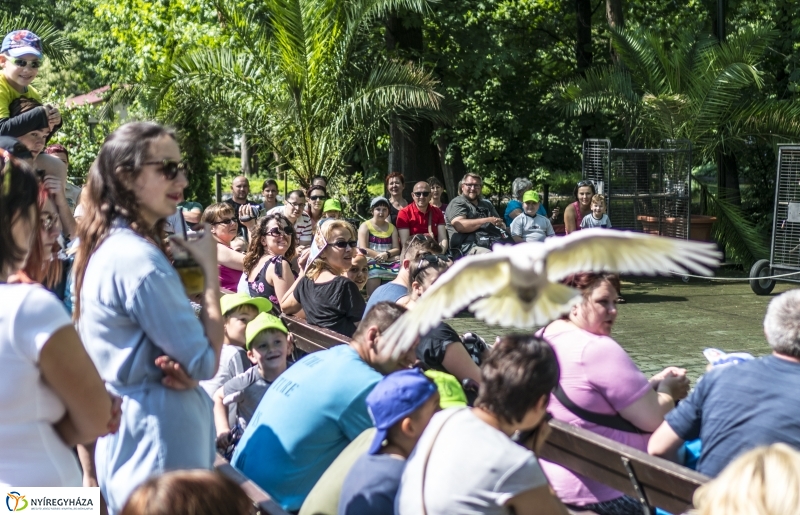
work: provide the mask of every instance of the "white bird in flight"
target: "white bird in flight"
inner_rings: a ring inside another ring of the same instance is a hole
[[[712,275],[712,268],[719,266],[721,254],[713,243],[696,242],[632,232],[597,228],[581,230],[564,237],[549,238],[542,242],[507,245],[495,244],[491,253],[466,257],[460,260],[441,276],[406,313],[386,330],[379,342],[378,352],[396,358],[413,346],[419,335],[425,334],[442,320],[452,316],[468,306],[475,317],[490,324],[523,329],[544,325],[562,316],[581,300],[581,292],[557,282],[568,276],[580,272],[604,272],[643,275],[695,272],[704,275]]]

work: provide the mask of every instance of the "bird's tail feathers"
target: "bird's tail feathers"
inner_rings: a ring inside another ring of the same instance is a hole
[[[475,302],[469,307],[476,317],[485,321],[489,324],[505,327],[530,328],[544,325],[560,317],[570,309],[574,304],[580,300],[580,292],[572,288],[556,283],[550,283],[530,302],[526,302],[520,299],[511,286],[507,286],[494,294]]]

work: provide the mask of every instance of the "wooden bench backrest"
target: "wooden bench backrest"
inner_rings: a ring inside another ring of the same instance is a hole
[[[226,460],[221,455],[217,454],[214,465],[217,471],[238,484],[245,492],[258,509],[261,515],[289,515],[265,492],[257,485],[237,470]]]
[[[693,494],[696,488],[706,482],[709,478],[687,468],[650,455],[578,427],[556,420],[550,420],[552,432],[540,454],[541,458],[558,464],[574,472],[609,486],[637,499],[643,494],[649,504],[676,514],[682,513],[691,507]],[[291,316],[281,315],[290,332],[294,334],[296,345],[306,352],[313,352],[349,342],[350,338],[329,330],[310,325],[304,320]],[[256,486],[252,484],[262,496],[270,497]],[[635,489],[634,484],[638,485],[640,492]]]

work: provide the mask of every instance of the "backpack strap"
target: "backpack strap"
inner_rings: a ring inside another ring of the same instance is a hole
[[[612,415],[602,414],[583,409],[571,400],[559,384],[553,391],[554,395],[565,408],[583,420],[593,423],[597,425],[614,429],[629,433],[642,434],[646,433],[618,414]]]

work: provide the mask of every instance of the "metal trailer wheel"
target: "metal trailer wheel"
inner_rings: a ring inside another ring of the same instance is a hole
[[[771,271],[770,260],[762,259],[753,264],[749,273],[750,281],[749,281],[752,291],[758,295],[769,295],[773,290],[776,284],[775,279],[757,279],[760,277],[766,277],[771,275]]]
[[[690,281],[690,277],[686,275],[681,276],[682,283],[688,283]]]

